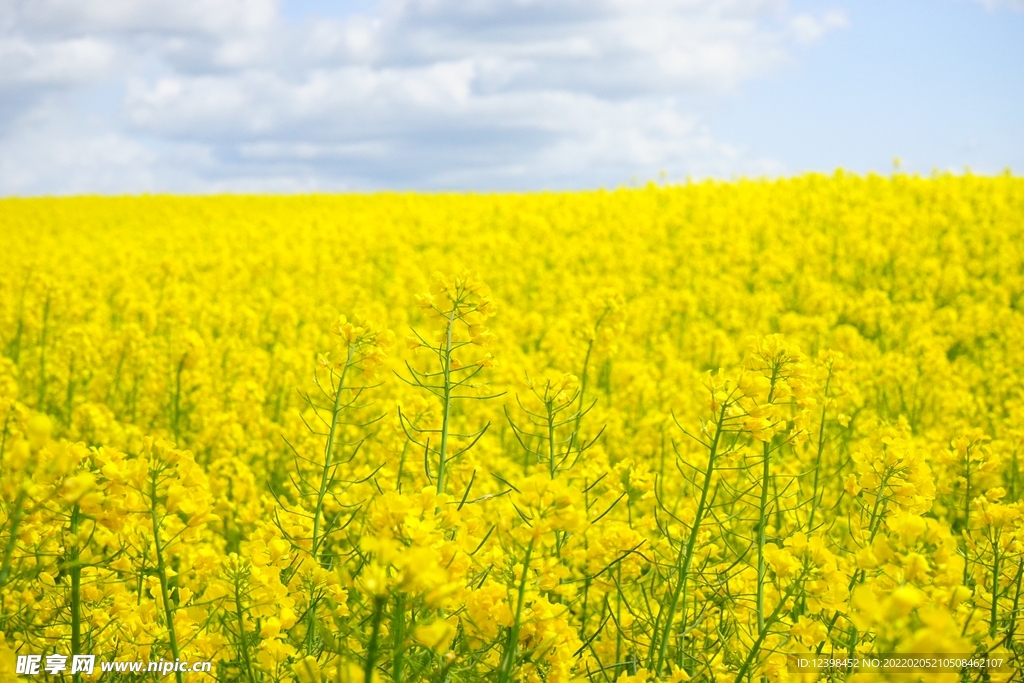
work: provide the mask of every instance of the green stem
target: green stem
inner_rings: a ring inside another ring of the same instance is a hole
[[[525,592],[532,552],[535,540],[531,538],[523,564],[522,574],[519,585],[516,611],[513,625],[509,632],[506,649],[502,663],[502,667],[499,678],[499,683],[507,683],[510,679],[514,665],[521,623],[522,613],[525,600]]]
[[[444,352],[441,359],[444,385],[442,428],[436,491],[438,495],[444,493],[445,483],[448,439],[452,389],[451,376],[451,355],[453,340],[453,331],[455,315],[458,307],[457,303],[453,303],[452,308],[448,315],[448,320]]]
[[[966,457],[966,468],[965,477],[966,481],[965,500],[965,519],[964,530],[965,536],[969,535],[970,529],[970,508],[971,500],[970,496],[971,488],[971,478],[970,463],[971,450],[968,446]],[[963,582],[965,586],[968,584],[969,572],[969,544],[964,542],[964,563]]]
[[[81,631],[81,574],[79,546],[77,537],[80,514],[79,506],[75,504],[72,509],[70,521],[70,533],[75,536],[75,540],[71,547],[69,569],[71,584],[71,640],[72,655],[82,654]],[[75,672],[74,677],[75,683],[80,680],[80,674]]]
[[[701,522],[706,510],[708,497],[714,472],[714,467],[728,403],[723,402],[716,424],[716,432],[709,450],[708,464],[704,473],[704,479],[701,490],[701,494],[686,547],[685,553],[680,566],[677,583],[669,604],[667,617],[661,634],[657,660],[654,671],[657,675],[662,671],[672,631],[672,622],[687,581]]]
[[[826,416],[826,410],[829,388],[832,376],[831,367],[825,383],[821,417],[819,428],[818,442],[814,473],[810,514],[808,524],[808,530],[813,532],[815,514],[818,505],[817,501],[820,476],[821,462],[823,453]]]
[[[1010,644],[1014,642],[1014,636],[1016,631],[1017,617],[1019,610],[1022,585],[1022,577],[1024,577],[1024,561],[1020,561],[1018,564],[1015,593],[1010,615],[1009,625],[1003,642]]]
[[[402,479],[405,462],[409,444],[407,440],[403,445],[398,464],[396,480],[396,492],[397,490],[400,494],[402,490]]]
[[[887,507],[887,497],[882,497],[882,492],[887,485],[888,480],[892,474],[892,470],[886,469],[883,473],[878,493],[875,497],[869,524],[869,537],[867,545],[870,546],[878,531],[881,527],[881,523],[884,518]],[[848,592],[852,591],[857,584],[865,577],[867,570],[855,570],[848,586]],[[827,627],[826,637],[830,635],[841,613],[837,608],[833,614]],[[823,640],[816,649],[817,654],[821,653],[827,641]]]
[[[623,638],[622,627],[616,628],[616,642],[614,662],[615,666],[619,666],[622,659],[621,653],[622,649]],[[623,598],[620,587],[616,594],[615,621],[617,626],[622,624],[621,613]],[[616,586],[621,587],[621,563],[616,565]]]
[[[990,617],[990,637],[995,638],[997,630],[999,586],[1000,570],[999,534],[995,533],[993,543],[993,566]]]
[[[172,431],[176,445],[180,446],[180,434],[179,429],[181,413],[182,378],[186,357],[184,355],[179,362],[176,372],[173,420],[172,425]]]
[[[370,641],[367,650],[367,657],[364,670],[364,681],[372,681],[379,647],[378,643],[386,598],[382,596],[376,596],[374,599],[374,609],[372,621]]]
[[[5,585],[10,574],[11,564],[17,544],[18,537],[17,532],[23,519],[25,500],[28,494],[26,489],[23,485],[19,490],[9,517],[9,528],[7,542],[4,548],[3,560],[0,564],[0,588]],[[25,481],[31,481],[30,477],[26,477]]]
[[[341,398],[345,387],[344,383],[347,372],[351,365],[354,351],[353,346],[349,345],[345,364],[339,378],[332,410],[331,424],[325,449],[325,461],[321,476],[313,522],[312,547],[312,554],[315,562],[320,563],[319,549],[323,539],[320,536],[321,520],[323,503],[328,491],[330,480],[330,471],[333,464],[333,456],[337,435],[338,418],[342,409]]]
[[[767,539],[766,534],[768,495],[768,491],[770,480],[770,455],[771,451],[769,441],[764,441],[763,446],[763,454],[761,492],[759,506],[757,570],[756,609],[758,626],[759,630],[764,629],[765,619],[764,594],[764,581],[766,573],[766,565],[764,555],[764,551]],[[777,362],[773,361],[770,382],[770,387],[766,401],[769,405],[773,399],[776,384],[780,367]]]
[[[763,442],[763,460],[761,492],[759,510],[758,533],[757,579],[756,598],[756,610],[758,627],[759,631],[763,629],[765,624],[764,597],[764,581],[766,573],[766,564],[764,554],[766,542],[766,535],[768,491],[768,486],[770,474],[770,448],[768,442]]]
[[[589,365],[595,341],[600,327],[610,310],[606,307],[596,321],[593,330],[594,337],[588,343],[587,349],[584,360],[580,381],[579,404],[581,408],[585,405],[585,396],[588,380]],[[577,414],[575,430],[578,434],[582,417],[582,412]]]
[[[249,683],[255,683],[251,660],[249,654],[249,649],[245,631],[244,618],[241,605],[240,578],[239,573],[236,572],[234,577],[235,599],[235,614],[237,621],[239,631],[239,644],[246,673]]]
[[[12,414],[14,411],[9,408],[6,415],[2,432],[0,436],[0,471],[2,471],[4,466],[4,457],[6,450],[6,446],[9,433],[9,427]]]
[[[151,500],[150,512],[154,534],[154,545],[157,563],[156,568],[159,580],[165,619],[167,626],[170,647],[172,655],[176,661],[180,658],[173,617],[175,613],[170,604],[168,582],[165,563],[163,553],[164,549],[160,539],[160,521],[156,511],[157,503],[157,476],[155,472],[151,474],[150,496]],[[175,671],[176,681],[182,683],[183,678],[181,671]]]
[[[554,420],[554,415],[550,402],[547,406],[548,436],[549,465],[550,477],[554,481],[556,472],[555,447]]]
[[[759,628],[758,635],[742,665],[735,679],[735,683],[739,683],[742,681],[760,650],[761,645],[768,634],[770,628],[778,619],[789,598],[795,590],[795,586],[802,582],[804,574],[798,580],[793,582],[783,595],[779,603],[765,621],[765,625]]]
[[[402,683],[403,678],[404,652],[405,603],[404,594],[400,592],[395,595],[395,602],[392,621],[394,631],[393,636],[393,646],[392,679],[393,683]]]

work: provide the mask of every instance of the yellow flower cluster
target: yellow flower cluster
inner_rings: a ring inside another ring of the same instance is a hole
[[[820,675],[793,665],[797,658],[929,654],[1006,660],[999,670],[912,674],[841,669],[821,675],[826,680],[1020,680],[1024,652],[1024,181],[1010,176],[860,177],[839,172],[830,176],[558,194],[76,198],[0,201],[0,681],[14,681],[17,655],[94,654],[103,659],[213,661],[211,674],[174,672],[180,681],[541,682],[812,681]]]

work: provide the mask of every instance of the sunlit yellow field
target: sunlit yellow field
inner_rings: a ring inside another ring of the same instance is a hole
[[[211,673],[172,671],[161,680],[453,682],[567,681],[1022,680],[1024,655],[1024,178],[837,175],[563,194],[76,198],[0,201],[0,680],[33,680],[15,670],[18,656],[93,654],[98,660],[212,662]],[[798,661],[851,655],[1003,660],[987,674],[979,668],[815,672]],[[156,680],[157,674],[106,672],[102,680]]]

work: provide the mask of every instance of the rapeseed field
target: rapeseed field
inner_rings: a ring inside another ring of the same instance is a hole
[[[412,194],[16,199],[0,200],[0,681],[30,681],[15,666],[26,656],[90,654],[113,661],[211,661],[210,673],[172,671],[162,680],[403,682],[956,681],[1021,681],[1024,659],[1024,179],[1010,176],[858,176],[840,172],[771,181],[706,182],[593,192],[479,195]],[[157,673],[45,672],[72,680],[158,680]],[[843,662],[853,656],[969,662],[868,667]]]

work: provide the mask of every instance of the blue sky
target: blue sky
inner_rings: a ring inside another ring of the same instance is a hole
[[[966,165],[976,172],[998,172],[1007,167],[1024,174],[1024,12],[1011,10],[1011,6],[986,8],[978,3],[955,0],[896,0],[884,2],[861,0],[842,4],[850,25],[807,51],[792,68],[746,86],[714,110],[716,134],[746,146],[754,154],[783,160],[789,170],[825,170],[838,166],[863,171],[888,171],[893,157],[898,155],[907,169],[927,173],[934,169],[963,171]]]
[[[889,172],[897,155],[906,170],[993,173],[1024,166],[1024,0],[644,0],[350,0],[11,0],[0,4],[0,196],[81,193],[426,190],[529,190],[618,186],[657,178],[771,176],[836,169]]]

